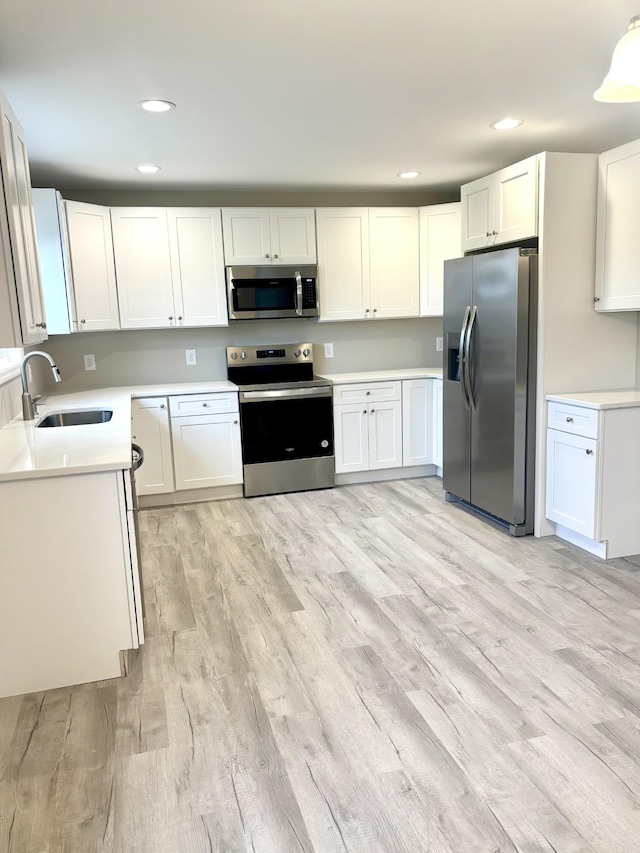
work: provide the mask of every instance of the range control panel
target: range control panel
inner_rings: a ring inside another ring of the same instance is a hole
[[[259,346],[242,346],[226,347],[228,367],[235,367],[241,364],[245,365],[258,364],[313,364],[313,345],[308,343],[279,345],[271,347]]]

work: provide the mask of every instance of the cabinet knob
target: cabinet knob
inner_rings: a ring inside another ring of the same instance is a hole
[[[587,455],[591,455],[593,454],[593,450],[589,449],[586,449],[586,453]]]
[[[493,232],[492,230],[492,235],[495,236],[497,236],[498,232],[494,230]]]
[[[377,313],[377,308],[374,308],[373,311],[374,314]]]
[[[365,309],[365,313],[369,313],[369,310],[371,309],[367,308]]]
[[[162,409],[166,408],[165,407],[165,404],[160,404],[159,408]]]
[[[266,255],[265,253],[265,258],[268,258],[266,259],[270,258],[270,254],[268,252]]]
[[[372,393],[370,391],[366,391],[366,395],[368,396]]]
[[[169,320],[173,320],[173,316],[171,314],[168,318]]]
[[[273,257],[275,259],[276,259],[280,256],[278,254],[274,254]]]
[[[34,324],[37,325],[35,326],[43,329],[46,329],[46,322],[42,322]]]
[[[593,299],[594,303],[596,303],[600,301],[600,297],[596,296],[594,296]]]
[[[179,316],[177,317],[178,321],[182,321],[183,319],[183,317],[181,316]]]
[[[202,407],[208,407],[208,403],[206,402],[205,401],[202,405],[204,406]]]
[[[569,423],[573,423],[573,418],[571,417],[566,417],[566,422]]]
[[[233,421],[234,424],[238,424],[238,420],[237,419]]]
[[[372,409],[370,410],[371,414],[375,413],[375,409]]]
[[[86,319],[81,319],[81,324],[85,324],[86,323]]]
[[[367,409],[363,410],[363,414],[367,415],[365,414],[367,414],[367,410],[365,410]]]
[[[485,236],[488,237],[490,236],[490,232],[488,231],[487,231]]]

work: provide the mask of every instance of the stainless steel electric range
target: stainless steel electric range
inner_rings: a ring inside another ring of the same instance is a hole
[[[308,343],[265,346],[227,347],[227,378],[239,386],[243,464],[244,468],[244,496],[249,497],[332,487],[335,482],[332,395],[331,381],[315,376],[313,370],[313,345]]]

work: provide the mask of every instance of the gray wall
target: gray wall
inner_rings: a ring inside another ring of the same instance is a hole
[[[223,328],[147,330],[81,333],[65,336],[53,336],[41,346],[53,356],[62,373],[63,383],[57,390],[72,391],[118,385],[226,379],[226,345],[310,342],[320,345],[315,349],[316,372],[339,372],[440,365],[443,355],[435,350],[435,337],[442,334],[442,321],[436,318],[419,319],[383,320],[336,323],[322,323],[308,320],[239,322]],[[84,371],[83,354],[95,354],[96,371]],[[185,366],[185,349],[196,349],[197,366]],[[324,358],[324,342],[334,343],[334,358]]]
[[[281,207],[328,207],[356,206],[370,207],[415,206],[459,201],[459,194],[445,193],[431,190],[384,192],[328,192],[224,191],[186,191],[93,189],[63,188],[60,193],[66,199],[110,206],[140,206]]]

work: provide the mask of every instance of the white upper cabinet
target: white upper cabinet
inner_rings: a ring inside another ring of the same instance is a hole
[[[462,251],[468,251],[535,237],[538,233],[538,157],[534,156],[461,187],[462,219]]]
[[[419,229],[419,213],[417,208],[392,209],[376,208],[369,210],[370,284],[370,295],[371,315],[373,319],[380,319],[404,317],[415,317],[419,315],[419,278],[420,274]]]
[[[333,208],[329,209],[317,209],[316,214],[318,254],[318,269],[320,320],[330,321],[339,320],[363,320],[369,314],[369,225],[367,208]]]
[[[66,217],[71,275],[75,300],[75,310],[72,314],[71,330],[87,331],[111,330],[120,328],[113,245],[109,208],[75,201],[64,201],[64,208]],[[62,239],[64,247],[64,233]]]
[[[166,210],[162,208],[132,208],[111,208],[111,214],[121,325],[122,329],[169,327],[175,325],[171,264],[169,248],[168,226]]]
[[[168,228],[176,324],[184,326],[228,326],[225,289],[221,215],[220,209],[199,208],[168,208],[167,212],[168,218]]]
[[[452,203],[419,208],[420,234],[420,316],[443,316],[444,260],[461,257],[461,203]]]
[[[77,331],[111,330],[120,328],[109,208],[72,201],[65,202],[55,189],[33,189],[33,197],[43,290],[47,317],[47,327],[50,334],[66,334]]]
[[[318,250],[318,275],[320,291],[320,321],[377,319],[419,316],[419,216],[417,208],[331,208],[316,210]]]
[[[9,105],[0,92],[0,184],[5,198],[0,203],[0,347],[16,347],[42,342],[47,336],[36,241],[29,166],[24,134]]]
[[[222,210],[224,243],[224,259],[226,265],[277,265],[314,264],[316,260],[315,225],[314,210],[301,208],[226,208]]]
[[[601,154],[599,160],[595,306],[597,311],[640,311],[640,242],[638,238],[640,225],[640,139]]]
[[[69,250],[63,202],[59,192],[54,189],[44,188],[32,190],[38,249],[43,295],[47,320],[47,329],[49,334],[68,334],[76,329],[75,300],[69,258]]]
[[[111,216],[121,325],[122,329],[226,325],[228,321],[226,309],[220,208],[111,208]]]

